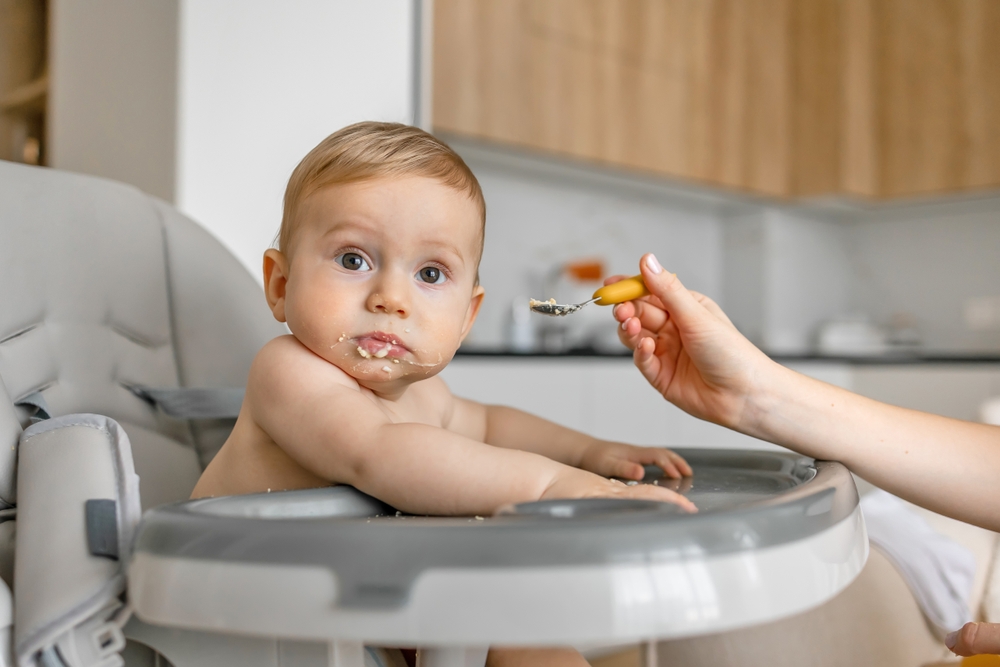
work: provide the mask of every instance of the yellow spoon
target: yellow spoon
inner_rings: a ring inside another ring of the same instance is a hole
[[[588,301],[578,304],[556,304],[553,298],[547,301],[530,300],[529,304],[531,311],[553,316],[564,316],[576,312],[585,306],[595,302],[603,306],[616,304],[636,299],[649,294],[640,274],[600,288],[594,292],[593,297]]]

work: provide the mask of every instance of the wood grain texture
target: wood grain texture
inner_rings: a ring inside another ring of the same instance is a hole
[[[24,90],[26,85],[34,81],[40,81],[45,72],[46,34],[46,22],[45,3],[40,0],[0,0],[0,100],[8,99],[11,94]],[[24,134],[39,135],[42,121],[42,111],[38,105],[19,105],[15,108],[0,111],[0,160],[19,160],[20,156],[16,155],[16,146],[20,146]]]
[[[835,191],[869,197],[879,195],[879,147],[877,127],[877,105],[878,87],[876,75],[876,57],[874,11],[872,0],[843,0],[842,15],[843,36],[841,46],[843,54],[841,123],[839,136],[840,154],[839,186]]]
[[[434,125],[439,129],[685,179],[783,197],[840,193],[880,197],[1000,186],[1000,10],[998,0],[437,0],[435,7],[435,67]]]
[[[878,65],[885,93],[879,113],[883,157],[879,193],[888,196],[958,190],[1000,183],[1000,11],[1000,3],[990,0],[887,0],[880,4],[880,32],[884,37]]]
[[[475,0],[439,0],[435,6],[435,128],[684,178],[774,194],[785,194],[791,186],[789,118],[793,79],[788,75],[792,0]]]
[[[791,57],[792,96],[789,102],[791,120],[790,151],[790,181],[786,194],[793,196],[820,195],[838,191],[840,185],[840,167],[843,147],[840,138],[842,130],[845,91],[842,82],[845,64],[843,39],[845,15],[842,0],[810,0],[794,2],[791,9]]]

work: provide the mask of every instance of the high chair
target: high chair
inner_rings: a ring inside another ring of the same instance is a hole
[[[696,470],[692,488],[682,488],[702,510],[687,516],[671,505],[635,501],[587,500],[528,503],[501,517],[409,517],[349,487],[185,501],[201,471],[225,440],[238,409],[250,362],[263,343],[284,331],[271,317],[256,283],[214,237],[168,205],[121,184],[79,175],[0,162],[0,272],[6,289],[0,313],[0,570],[0,660],[28,667],[144,665],[361,666],[367,645],[420,647],[422,665],[482,667],[489,645],[601,645],[698,635],[764,623],[817,606],[848,586],[863,568],[869,550],[854,481],[843,466],[789,454],[695,449],[682,451]]]

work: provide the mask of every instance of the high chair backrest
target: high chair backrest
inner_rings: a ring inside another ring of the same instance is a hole
[[[194,423],[169,418],[133,393],[133,387],[242,387],[254,354],[266,341],[284,331],[270,316],[259,285],[213,236],[168,205],[126,185],[83,175],[0,162],[0,374],[11,400],[24,406],[18,410],[19,426],[25,426],[41,402],[51,416],[93,412],[118,420],[128,433],[141,483],[143,507],[185,498],[200,471],[221,444],[230,425],[216,422]],[[13,483],[13,465],[4,465],[14,430],[5,420],[0,406],[0,499]]]
[[[0,376],[0,509],[12,507],[16,502],[16,462],[17,447],[22,431],[2,378]]]

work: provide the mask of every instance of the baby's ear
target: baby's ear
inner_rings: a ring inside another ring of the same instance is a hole
[[[280,322],[285,322],[285,291],[288,278],[288,262],[285,256],[279,251],[273,248],[266,251],[263,258],[263,273],[265,294],[269,306],[276,320]]]
[[[475,285],[466,316],[461,335],[463,341],[470,331],[478,315],[485,295],[485,289],[480,285]]]

